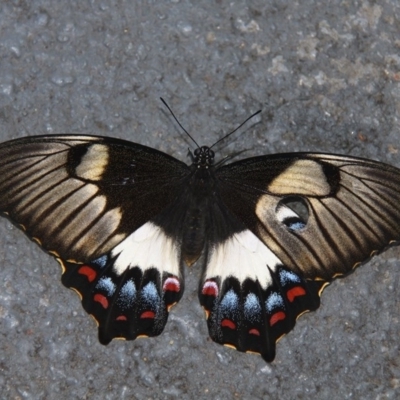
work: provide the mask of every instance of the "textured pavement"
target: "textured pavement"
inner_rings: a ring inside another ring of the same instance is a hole
[[[0,2],[0,140],[49,133],[89,133],[123,138],[157,148],[187,162],[187,148],[193,145],[177,126],[158,98],[165,98],[181,122],[200,144],[210,145],[260,108],[264,111],[259,118],[218,147],[220,157],[246,149],[244,156],[293,151],[316,151],[347,154],[376,159],[400,167],[400,6],[397,0],[379,2],[357,1],[274,1],[266,0],[218,2],[173,0],[162,2],[126,1],[75,1],[65,2],[13,0]],[[4,218],[0,222],[0,399],[190,399],[194,398],[239,399],[394,399],[400,397],[400,248],[393,248],[368,262],[347,278],[336,281],[323,292],[321,309],[300,318],[294,330],[278,342],[276,360],[268,365],[257,355],[243,354],[213,343],[208,337],[206,323],[197,299],[197,283],[200,271],[196,266],[186,271],[186,289],[182,300],[172,311],[164,333],[160,337],[129,342],[115,341],[106,347],[98,343],[95,322],[83,312],[78,296],[61,285],[59,265]]]

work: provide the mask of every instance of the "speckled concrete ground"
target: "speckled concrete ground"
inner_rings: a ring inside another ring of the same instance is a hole
[[[278,152],[308,150],[349,154],[377,159],[400,167],[399,138],[400,94],[400,6],[397,0],[376,1],[280,1],[261,0],[220,2],[172,0],[164,2],[120,1],[77,1],[15,0],[0,2],[0,139],[5,140],[30,134],[83,132],[124,138],[160,149],[184,161],[190,144],[158,100],[163,95],[181,121],[200,144],[211,144],[259,108],[264,109],[259,123],[243,130],[221,148],[220,156],[247,148],[246,156]],[[0,398],[5,399],[170,399],[174,398],[257,399],[350,398],[387,399],[400,397],[400,248],[393,248],[358,269],[354,274],[329,286],[322,298],[322,308],[301,318],[293,331],[279,342],[276,360],[269,365],[256,355],[242,354],[217,345],[208,339],[207,328],[196,294],[199,271],[195,267],[187,272],[185,296],[172,312],[164,333],[158,338],[126,342],[116,341],[105,347],[98,343],[95,324],[84,312],[76,295],[61,286],[59,265],[3,218],[0,223]]]

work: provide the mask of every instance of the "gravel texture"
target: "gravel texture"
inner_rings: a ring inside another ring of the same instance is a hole
[[[124,138],[159,149],[187,162],[187,148],[193,145],[177,126],[158,98],[164,96],[182,123],[200,144],[211,144],[261,107],[262,115],[218,148],[220,157],[246,149],[245,156],[292,151],[318,151],[356,155],[376,159],[400,167],[400,3],[396,0],[378,2],[333,0],[328,2],[275,0],[223,1],[188,0],[154,1],[87,1],[12,0],[0,2],[0,140],[29,135],[59,133],[89,133]],[[392,248],[325,290],[320,310],[301,317],[294,330],[278,343],[276,360],[268,365],[257,355],[243,354],[215,344],[209,339],[203,313],[197,301],[198,267],[187,270],[185,296],[172,312],[163,335],[133,342],[114,341],[107,347],[98,344],[95,322],[85,314],[75,293],[61,286],[59,265],[5,219],[0,220],[0,399],[231,399],[395,399],[400,397],[400,248]]]

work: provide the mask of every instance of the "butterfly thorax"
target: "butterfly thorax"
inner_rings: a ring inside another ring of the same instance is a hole
[[[198,147],[194,152],[194,154],[193,165],[197,167],[199,169],[203,168],[207,169],[213,165],[214,161],[215,154],[214,153],[208,146],[201,146],[203,147]]]

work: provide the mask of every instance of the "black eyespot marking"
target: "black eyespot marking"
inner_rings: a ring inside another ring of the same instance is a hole
[[[290,196],[282,199],[278,204],[276,211],[277,219],[286,226],[289,230],[293,232],[297,232],[303,230],[307,225],[309,217],[309,209],[306,201],[302,197],[298,196]]]

